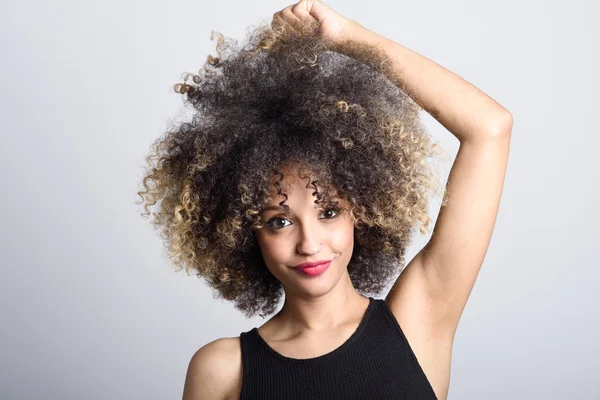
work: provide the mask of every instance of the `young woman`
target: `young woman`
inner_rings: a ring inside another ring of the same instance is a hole
[[[222,298],[232,301],[245,316],[273,314],[284,294],[285,300],[281,310],[262,325],[237,336],[217,339],[200,348],[189,362],[183,399],[445,399],[448,393],[453,339],[461,316],[485,256],[496,219],[508,158],[513,117],[507,110],[466,81],[428,59],[345,18],[318,0],[303,0],[276,13],[270,26],[256,28],[243,48],[219,37],[218,57],[209,56],[203,71],[175,87],[197,111],[192,121],[179,126],[157,142],[149,159],[151,167],[143,181],[146,211],[160,199],[161,204],[153,222],[161,227],[175,264],[204,278]],[[406,266],[404,257],[415,227],[425,234],[430,221],[426,207],[438,181],[425,160],[436,154],[436,147],[418,118],[423,108],[458,138],[461,145],[445,187],[444,200],[429,242]],[[399,274],[385,300],[374,298]]]

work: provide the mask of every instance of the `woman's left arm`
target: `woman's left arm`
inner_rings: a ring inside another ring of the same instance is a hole
[[[399,315],[403,311],[399,309],[416,304],[414,296],[428,296],[422,300],[428,315],[417,317],[432,325],[432,332],[453,336],[482,264],[490,242],[498,211],[507,166],[512,123],[512,116],[508,111],[480,90],[452,72],[421,55],[401,45],[383,37],[357,24],[352,24],[353,30],[344,32],[350,39],[362,41],[382,48],[391,64],[388,68],[389,78],[453,134],[459,139],[460,147],[448,178],[447,187],[448,204],[441,207],[430,241],[411,261],[399,277],[386,298],[391,308],[396,308]]]
[[[376,33],[353,21],[343,36],[348,39],[365,42],[370,45],[383,49],[387,58],[391,63],[388,77],[456,137],[461,143],[468,142],[485,141],[494,136],[505,136],[510,134],[512,126],[512,117],[509,111],[479,89],[457,75],[422,55]]]
[[[512,115],[490,97],[455,74],[421,55],[365,28],[356,21],[345,18],[318,0],[302,0],[274,14],[274,24],[285,22],[300,29],[307,23],[318,21],[322,34],[335,52],[352,52],[353,46],[344,46],[349,41],[362,42],[383,50],[385,60],[389,62],[385,70],[387,77],[459,139],[460,147],[449,176],[446,188],[448,202],[440,210],[430,241],[411,261],[400,275],[385,300],[406,329],[426,329],[419,332],[412,332],[411,337],[421,338],[426,336],[447,339],[453,336],[486,254],[496,219],[507,166],[512,123]]]

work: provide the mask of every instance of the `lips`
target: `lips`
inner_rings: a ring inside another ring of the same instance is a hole
[[[322,275],[326,270],[328,270],[331,265],[332,261],[331,261],[311,267],[297,268],[293,270],[297,271],[299,274],[303,274],[308,276],[315,277]]]
[[[311,262],[305,262],[292,267],[296,269],[313,268],[316,266],[327,263],[328,263],[332,260],[319,260],[321,261]]]

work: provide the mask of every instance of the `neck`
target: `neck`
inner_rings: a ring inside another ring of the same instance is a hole
[[[284,305],[273,319],[277,319],[278,325],[296,332],[308,331],[323,332],[333,329],[351,320],[363,315],[368,302],[368,298],[358,293],[352,284],[348,274],[345,274],[343,279],[333,290],[321,296],[315,297],[286,292]]]

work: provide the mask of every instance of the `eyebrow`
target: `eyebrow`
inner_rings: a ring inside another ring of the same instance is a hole
[[[273,206],[268,206],[262,209],[263,212],[273,210],[278,211],[276,210],[281,210],[284,208],[281,206],[275,206],[271,205]]]
[[[271,206],[264,207],[262,211],[262,213],[266,212],[267,211],[284,211],[283,207],[282,206],[270,205]],[[334,202],[341,203],[341,199],[337,197],[335,197],[331,199],[333,203]],[[289,207],[289,214],[293,216],[295,216],[294,212]],[[321,204],[317,204],[315,203],[316,208],[323,205]]]
[[[262,213],[264,213],[268,211],[278,211],[285,212],[287,216],[288,215],[295,217],[295,213],[289,207],[287,213],[282,206],[275,206],[273,205],[265,207],[262,211]]]

